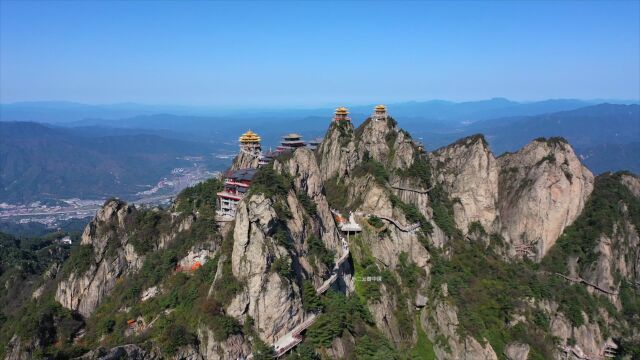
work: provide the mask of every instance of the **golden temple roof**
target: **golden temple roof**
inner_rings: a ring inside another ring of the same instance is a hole
[[[335,114],[338,115],[347,115],[349,113],[347,108],[345,107],[340,107],[336,109]]]
[[[375,110],[378,111],[386,111],[386,106],[384,105],[377,105],[376,107],[375,105]]]
[[[261,140],[260,136],[250,130],[249,130],[243,134],[239,137],[239,142],[244,144],[245,143],[259,143]]]

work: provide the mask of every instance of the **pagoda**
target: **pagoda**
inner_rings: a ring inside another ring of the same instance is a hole
[[[387,110],[385,105],[378,105],[374,107],[374,112],[371,117],[374,121],[382,120],[386,120],[387,116]]]
[[[309,141],[308,140],[308,145],[309,149],[314,150],[315,150],[319,147],[323,140],[323,138],[318,138],[315,138]]]
[[[302,139],[301,135],[294,133],[283,136],[280,145],[276,149],[276,151],[280,152],[294,150],[297,148],[306,146],[305,142]]]
[[[345,107],[340,107],[336,109],[333,120],[336,122],[345,121],[350,121],[349,113],[347,108]]]
[[[250,130],[247,131],[239,137],[240,148],[244,152],[249,153],[253,155],[258,155],[261,150],[261,137],[257,134]]]

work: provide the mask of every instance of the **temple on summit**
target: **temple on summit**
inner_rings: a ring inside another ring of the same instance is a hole
[[[333,120],[336,122],[345,121],[349,121],[352,119],[348,116],[349,114],[348,109],[345,107],[340,107],[336,109]]]
[[[244,150],[253,154],[261,151],[261,137],[257,134],[250,130],[249,130],[243,134],[239,137],[240,149]]]
[[[385,120],[386,120],[387,116],[387,110],[385,105],[378,105],[374,107],[374,112],[371,117],[374,121]]]

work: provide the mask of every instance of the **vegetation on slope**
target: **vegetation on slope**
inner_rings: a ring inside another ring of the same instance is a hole
[[[348,193],[348,188],[344,181],[337,176],[333,176],[333,177],[325,181],[324,186],[325,194],[328,204],[332,207],[344,213],[348,213],[347,211],[347,207],[349,200],[348,196],[344,196]]]
[[[543,260],[544,267],[552,271],[566,273],[567,259],[572,256],[577,256],[580,260],[581,271],[598,259],[594,250],[601,235],[609,236],[613,235],[615,225],[620,223],[621,218],[628,217],[636,229],[640,229],[640,200],[635,197],[626,186],[621,183],[620,178],[623,173],[602,174],[596,178],[594,189],[582,212],[572,225],[567,227],[556,243]]]
[[[99,307],[89,323],[87,334],[82,340],[91,348],[98,344],[112,346],[132,341],[136,343],[144,344],[150,341],[158,344],[165,353],[171,355],[181,346],[192,344],[196,341],[196,332],[199,327],[204,326],[212,330],[216,339],[223,340],[232,334],[242,332],[241,328],[237,321],[224,313],[224,306],[230,302],[242,285],[232,274],[230,258],[233,239],[229,237],[223,239],[216,229],[213,218],[215,203],[206,200],[206,196],[220,188],[216,179],[180,195],[176,204],[199,213],[191,229],[185,232],[179,233],[167,248],[148,253],[142,268],[135,275],[122,280],[107,300]],[[193,246],[211,241],[219,246],[216,256],[201,267],[190,274],[175,271],[177,263]],[[141,334],[127,336],[127,320],[142,318],[146,324],[155,321],[154,326]],[[144,302],[140,301],[142,291],[156,285],[161,290],[160,294]],[[217,273],[217,281],[213,281]]]
[[[158,251],[154,245],[145,250],[145,261],[141,269],[134,275],[120,278],[114,290],[98,308],[93,316],[87,320],[85,335],[79,343],[71,343],[73,335],[85,323],[82,318],[63,308],[53,298],[57,281],[50,282],[39,300],[28,301],[17,313],[21,320],[10,326],[3,326],[0,334],[4,346],[15,332],[28,339],[34,336],[41,339],[39,353],[57,358],[67,358],[100,346],[115,346],[127,343],[136,343],[146,347],[156,344],[167,354],[173,354],[179,347],[196,342],[196,330],[202,326],[211,329],[216,338],[222,340],[235,333],[241,333],[242,329],[236,320],[226,315],[223,310],[242,285],[232,274],[230,259],[233,238],[221,239],[213,218],[215,211],[215,202],[210,197],[220,186],[219,180],[212,179],[180,194],[177,199],[175,206],[185,212],[198,214],[190,230],[180,232],[167,248]],[[136,211],[130,215],[135,216],[125,228],[131,239],[152,239],[152,244],[167,229],[168,211],[155,209]],[[195,244],[214,244],[219,249],[216,256],[191,274],[175,271],[177,263]],[[58,279],[72,272],[85,272],[93,258],[93,248],[88,245],[74,247],[70,258],[59,275]],[[153,327],[137,335],[132,332],[128,324],[129,319],[142,319],[147,324],[155,320]],[[143,291],[155,285],[162,290],[158,295],[144,302],[140,300]],[[217,272],[217,281],[212,281]]]
[[[194,186],[184,189],[176,198],[176,210],[180,212],[191,212],[199,210],[206,206],[211,209],[216,208],[216,194],[222,190],[223,186],[221,181],[217,179],[211,179],[199,183]]]
[[[63,353],[67,351],[71,333],[81,325],[82,321],[54,301],[50,293],[44,292],[38,300],[31,300],[32,293],[42,282],[42,275],[55,264],[60,264],[68,257],[71,250],[69,246],[56,243],[55,240],[64,237],[65,233],[55,232],[43,237],[19,239],[6,234],[0,233],[0,281],[3,285],[4,291],[0,291],[0,357],[4,356],[9,341],[14,334],[27,338],[36,340],[46,346],[58,342],[59,346],[55,353]],[[36,356],[44,355],[44,352],[37,352]],[[73,235],[76,242],[78,235]]]
[[[397,169],[396,171],[399,176],[403,179],[410,178],[416,179],[419,186],[421,186],[427,189],[431,187],[431,168],[424,154],[421,154],[416,148],[415,151],[413,161],[409,168],[405,169]]]
[[[530,306],[527,299],[541,300],[546,299],[559,303],[559,311],[563,313],[575,327],[585,323],[586,319],[582,315],[583,310],[592,322],[602,320],[600,309],[605,309],[609,317],[617,317],[614,306],[603,296],[595,296],[588,293],[583,285],[569,284],[564,280],[548,273],[539,271],[539,265],[529,262],[506,262],[490,247],[486,248],[481,242],[470,242],[456,239],[451,246],[452,257],[447,260],[436,252],[432,254],[434,258],[431,287],[435,294],[440,292],[441,284],[446,283],[450,297],[458,309],[458,317],[460,321],[459,331],[463,334],[470,334],[479,340],[486,339],[490,342],[496,353],[501,354],[506,344],[512,341],[526,342],[532,346],[532,357],[541,359],[549,358],[555,344],[548,327],[548,321],[543,313]],[[523,313],[528,320],[527,325],[510,326],[513,314]]]
[[[376,182],[383,186],[387,184],[390,176],[384,165],[370,157],[369,153],[365,153],[362,161],[353,169],[352,173],[354,177],[362,177],[368,174],[372,175]]]

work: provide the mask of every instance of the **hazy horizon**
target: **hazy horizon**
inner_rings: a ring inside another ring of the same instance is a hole
[[[345,102],[336,101],[331,103],[302,105],[297,106],[284,104],[269,106],[263,106],[221,105],[209,104],[195,105],[180,103],[150,103],[125,101],[121,102],[86,102],[70,100],[45,100],[30,100],[10,102],[0,102],[1,106],[22,105],[26,105],[30,104],[37,105],[74,105],[104,107],[131,106],[136,106],[148,108],[157,107],[194,109],[227,110],[309,110],[331,108],[338,106],[346,105]],[[382,103],[386,105],[402,105],[415,103],[420,104],[434,102],[439,102],[455,104],[482,102],[496,100],[505,100],[516,103],[523,104],[528,104],[549,101],[578,101],[596,104],[600,103],[635,104],[640,103],[640,98],[636,99],[614,98],[607,99],[599,98],[577,98],[573,97],[561,98],[547,98],[536,100],[527,100],[515,99],[503,96],[496,96],[488,98],[468,99],[458,101],[454,100],[437,98],[429,99],[411,99],[386,102],[365,101],[356,103],[351,102],[347,106],[367,106]]]

